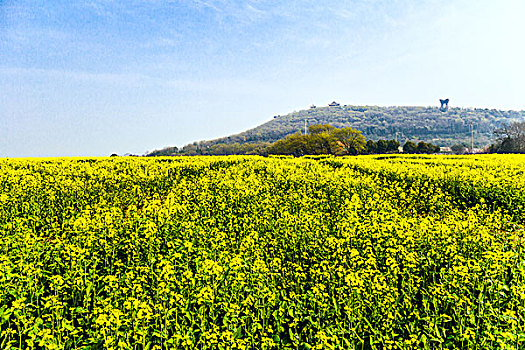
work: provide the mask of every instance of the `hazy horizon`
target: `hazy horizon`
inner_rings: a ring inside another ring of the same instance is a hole
[[[426,0],[420,1],[314,1],[150,0],[137,0],[124,3],[108,0],[74,2],[56,1],[7,1],[0,2],[0,149],[0,157],[43,156],[106,156],[112,153],[142,154],[151,150],[234,134],[268,121],[276,114],[286,114],[313,105],[324,106],[333,100],[347,105],[407,106],[438,106],[440,98],[450,98],[450,107],[493,108],[507,110],[525,110],[525,49],[523,45],[525,2],[514,0],[496,2],[467,0],[449,1]]]

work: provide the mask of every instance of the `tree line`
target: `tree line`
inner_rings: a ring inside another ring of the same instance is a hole
[[[400,152],[400,143],[394,139],[390,140],[367,141],[361,132],[350,127],[338,128],[328,124],[317,124],[309,126],[307,134],[294,133],[272,143],[266,142],[241,143],[237,142],[231,143],[222,143],[211,145],[196,142],[185,146],[183,148],[171,147],[149,153],[148,156],[200,155],[291,155],[295,156],[312,155],[351,155],[396,153]],[[416,154],[414,153],[428,154],[440,152],[440,147],[422,141],[417,144],[408,140],[403,146],[403,153]]]
[[[491,144],[487,151],[490,153],[525,153],[525,121],[520,122],[513,122],[509,124],[504,124],[503,127],[496,129],[494,132],[496,139],[495,143]]]

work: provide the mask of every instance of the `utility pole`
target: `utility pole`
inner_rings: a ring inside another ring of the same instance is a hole
[[[471,121],[470,125],[471,137],[471,153],[473,153],[473,145],[474,139],[473,128],[473,124]]]
[[[304,119],[304,135],[307,135],[307,119]]]

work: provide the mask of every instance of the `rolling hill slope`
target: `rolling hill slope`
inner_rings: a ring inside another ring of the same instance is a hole
[[[274,119],[257,127],[229,137],[218,139],[213,142],[242,142],[275,141],[292,133],[304,131],[304,120],[307,119],[307,125],[318,124],[330,124],[337,127],[345,127],[349,126],[362,132],[367,139],[390,139],[395,138],[398,132],[398,140],[420,140],[428,142],[433,142],[442,146],[447,146],[460,142],[470,142],[470,124],[473,123],[475,146],[483,146],[489,143],[493,137],[493,130],[503,124],[516,120],[525,120],[525,111],[504,111],[492,109],[473,109],[451,108],[447,112],[442,112],[436,107],[388,107],[366,106],[339,106],[335,107],[320,107],[312,109],[303,110],[274,118]]]
[[[471,124],[473,129],[474,141],[474,147],[483,147],[491,143],[494,137],[493,131],[506,123],[525,120],[525,111],[508,111],[477,108],[473,109],[461,108],[450,108],[446,111],[442,111],[437,107],[399,106],[389,107],[367,106],[345,106],[319,107],[306,109],[284,115],[276,116],[271,120],[250,130],[226,137],[208,141],[202,141],[198,143],[198,147],[210,147],[217,144],[273,142],[283,138],[287,135],[304,131],[305,119],[307,125],[318,124],[330,124],[339,128],[349,126],[362,132],[366,139],[396,139],[403,144],[406,140],[430,142],[442,147],[462,143],[471,144]]]

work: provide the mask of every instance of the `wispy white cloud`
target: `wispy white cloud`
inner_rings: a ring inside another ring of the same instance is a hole
[[[193,5],[193,7],[199,10],[206,9],[211,9],[220,20],[227,20],[246,25],[262,22],[273,17],[292,17],[293,13],[287,10],[289,8],[279,4],[272,3],[274,2],[249,0],[245,1],[223,0],[189,0]]]
[[[10,28],[4,31],[3,34],[4,39],[13,45],[18,46],[28,45],[29,44],[33,46],[37,43],[44,40],[52,43],[61,42],[72,39],[72,34],[62,30],[52,28],[31,27],[27,28]]]
[[[99,17],[111,18],[115,18],[116,14],[113,7],[114,1],[99,0],[97,1],[86,1],[75,3],[78,7],[85,10],[90,11]]]
[[[183,41],[183,36],[177,33],[173,33],[169,36],[161,36],[155,37],[147,41],[138,44],[143,48],[149,49],[150,48],[175,48],[179,46]]]
[[[255,94],[261,91],[261,89],[269,89],[274,88],[272,83],[258,81],[247,78],[209,79],[205,80],[185,79],[158,77],[140,73],[102,73],[53,69],[22,68],[16,67],[0,67],[0,78],[17,76],[20,81],[43,81],[47,83],[51,81],[65,81],[72,84],[85,83],[91,83],[101,86],[107,87],[113,85],[125,88],[161,88],[174,89],[182,91],[195,92],[238,94]]]
[[[135,85],[145,85],[159,82],[159,79],[155,79],[146,75],[134,73],[98,73],[82,71],[77,71],[54,69],[28,68],[11,67],[0,67],[0,76],[15,76],[26,79],[29,78],[33,80],[37,80],[41,79],[45,81],[60,80],[68,80],[78,82],[92,82],[105,84],[126,85],[130,86]]]
[[[224,3],[224,1],[209,0],[189,0],[198,8],[208,8],[213,10],[219,13],[223,13],[224,11],[223,7]]]

